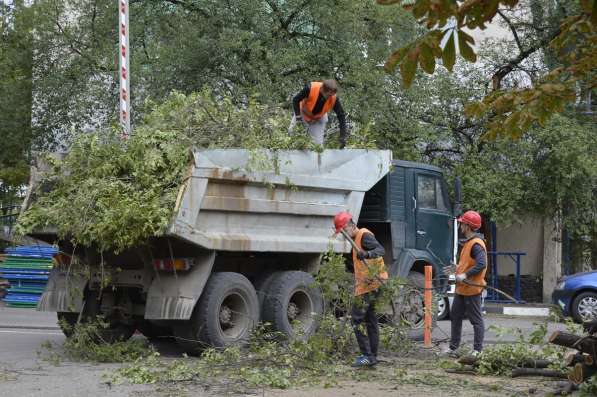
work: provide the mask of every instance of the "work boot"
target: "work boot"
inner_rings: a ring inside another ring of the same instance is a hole
[[[352,367],[359,368],[364,367],[368,367],[374,365],[371,361],[368,356],[362,355],[357,357],[352,365]]]
[[[453,358],[459,358],[460,356],[460,351],[459,353],[458,349],[453,349],[448,346],[443,349],[442,348],[441,355],[443,356]]]

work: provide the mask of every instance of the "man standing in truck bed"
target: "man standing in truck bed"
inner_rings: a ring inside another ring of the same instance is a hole
[[[457,350],[461,344],[462,323],[465,313],[473,326],[474,334],[473,356],[479,354],[483,348],[484,332],[484,323],[481,308],[481,296],[485,283],[485,276],[487,265],[487,253],[485,243],[476,232],[481,226],[481,216],[476,211],[468,211],[458,219],[460,229],[465,239],[464,244],[461,250],[458,264],[456,268],[456,289],[450,315],[451,323],[451,337],[449,349],[446,353],[451,356],[457,356]]]
[[[364,228],[357,228],[349,212],[339,212],[334,219],[336,233],[345,232],[354,242],[358,249],[353,248],[352,254],[355,283],[355,300],[351,312],[352,324],[361,353],[354,362],[353,367],[362,367],[376,365],[377,357],[379,341],[379,330],[378,321],[374,306],[379,295],[379,288],[384,280],[388,279],[383,258],[385,251],[383,247],[376,239],[372,232]],[[367,332],[366,336],[362,331],[363,325]]]
[[[328,121],[328,112],[333,109],[338,118],[340,129],[340,148],[344,148],[347,138],[346,117],[339,98],[337,96],[337,84],[336,80],[331,79],[321,82],[312,82],[307,84],[293,99],[293,106],[294,114],[289,129],[289,133],[292,133],[297,123],[301,122],[305,125],[315,144],[323,145],[325,128]]]

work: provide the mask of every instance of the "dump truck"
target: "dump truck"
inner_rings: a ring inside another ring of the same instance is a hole
[[[226,346],[246,341],[258,322],[268,322],[275,330],[292,337],[310,335],[317,327],[324,305],[321,292],[314,281],[325,252],[350,253],[351,246],[333,231],[333,216],[348,209],[360,226],[367,227],[385,247],[385,260],[391,276],[406,278],[422,290],[424,266],[430,264],[437,276],[453,258],[454,238],[454,216],[442,170],[429,165],[392,159],[391,151],[367,150],[284,151],[229,149],[193,150],[188,176],[181,185],[171,221],[165,233],[152,238],[142,247],[119,253],[99,253],[91,247],[77,247],[76,253],[91,269],[86,273],[72,271],[69,266],[56,266],[51,273],[47,287],[40,300],[37,310],[57,312],[67,336],[72,332],[71,325],[91,316],[102,315],[108,325],[102,334],[105,340],[127,339],[138,329],[148,337],[173,335],[190,352],[204,346]],[[411,336],[421,339],[423,331],[423,294],[415,288],[413,295],[406,297],[393,315],[412,325]],[[32,232],[30,236],[59,246],[62,252],[71,252],[73,248],[67,240],[61,240],[51,228]],[[38,172],[33,172],[29,192],[33,192],[40,180]],[[433,285],[441,292],[447,283],[436,277]],[[26,199],[25,207],[30,205],[32,199]],[[109,285],[104,282],[108,273]]]

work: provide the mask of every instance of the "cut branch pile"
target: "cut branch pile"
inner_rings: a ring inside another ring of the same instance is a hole
[[[559,331],[555,331],[549,339],[549,342],[556,345],[578,350],[578,353],[571,353],[565,359],[565,363],[571,368],[567,376],[569,383],[560,393],[556,393],[556,395],[576,389],[590,378],[597,374],[597,320],[593,320],[582,325],[587,333],[583,336]]]
[[[558,383],[558,387],[553,395],[567,395],[576,390],[587,388],[593,388],[597,377],[597,319],[583,324],[585,334],[580,336],[569,332],[555,331],[547,341],[551,344],[577,350],[577,352],[572,352],[565,356],[562,364],[557,360],[549,360],[533,357],[532,351],[528,350],[528,358],[520,355],[511,364],[511,374],[512,378],[524,376],[539,376],[566,379],[567,381]],[[473,357],[469,356],[461,357],[458,361],[463,367],[451,370],[448,372],[463,373],[482,373],[483,361],[491,358],[483,355]],[[569,370],[559,370],[563,367],[563,363]]]

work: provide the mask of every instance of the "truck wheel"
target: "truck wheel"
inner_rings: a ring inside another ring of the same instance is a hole
[[[136,327],[129,311],[124,310],[130,300],[124,291],[116,296],[114,306],[120,309],[113,309],[108,313],[102,312],[102,301],[108,292],[104,292],[101,299],[98,299],[99,291],[87,291],[83,308],[82,322],[86,322],[95,321],[98,316],[103,316],[102,321],[107,324],[105,328],[98,326],[96,331],[95,331],[98,341],[110,344],[120,341],[126,341],[134,334]]]
[[[239,273],[229,272],[219,272],[211,275],[199,300],[195,305],[190,321],[181,322],[175,326],[174,332],[178,342],[191,354],[199,354],[204,346],[223,347],[246,343],[259,319],[259,307],[257,295],[253,286],[247,278]]]
[[[269,292],[263,304],[262,315],[263,321],[271,323],[274,329],[284,334],[290,338],[306,339],[314,333],[319,325],[320,317],[323,311],[323,300],[320,288],[315,285],[315,280],[310,274],[300,271],[285,271],[276,273],[269,285]]]
[[[63,333],[67,338],[71,337],[74,331],[74,328],[78,320],[79,313],[71,312],[57,312],[58,324]]]
[[[270,293],[270,287],[272,280],[278,276],[282,272],[270,272],[268,273],[264,273],[258,276],[254,282],[254,286],[258,297],[260,312],[260,318],[263,318],[263,313],[264,303],[266,298]]]
[[[424,287],[425,281],[424,276],[420,273],[410,271],[406,279],[412,284],[394,301],[394,317],[391,322],[407,326],[407,333],[410,338],[417,341],[423,340],[424,334]],[[437,315],[436,310],[432,310],[432,330],[435,326]]]
[[[438,321],[447,319],[449,316],[450,310],[449,303],[449,299],[446,297],[440,296],[437,300],[437,319]]]

